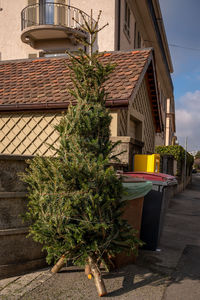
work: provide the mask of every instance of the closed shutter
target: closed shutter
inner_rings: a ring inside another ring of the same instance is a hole
[[[67,6],[65,6],[66,2],[65,0],[56,0],[55,3],[57,3],[56,8],[57,14],[56,18],[57,16],[57,25],[66,25],[65,18],[67,11]]]
[[[27,25],[28,27],[31,26],[37,25],[37,21],[39,14],[39,4],[38,6],[36,5],[38,1],[36,0],[28,0],[28,7],[29,5],[27,12]]]

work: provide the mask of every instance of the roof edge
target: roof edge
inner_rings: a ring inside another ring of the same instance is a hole
[[[159,124],[160,130],[161,132],[163,128],[162,123],[162,121],[160,103],[158,97],[157,79],[156,72],[155,73],[154,55],[154,51],[152,48],[152,50],[149,54],[148,58],[145,64],[141,73],[140,74],[139,80],[138,80],[136,85],[134,89],[132,94],[131,94],[129,98],[129,102],[130,104],[132,100],[133,102],[135,98],[142,82],[145,77],[145,75],[148,71],[150,64],[152,63],[154,77],[154,81],[155,85],[157,102],[159,117]],[[156,131],[157,131],[156,125],[155,127]]]
[[[29,62],[34,61],[38,61],[55,60],[64,59],[68,59],[70,58],[66,55],[61,55],[63,56],[51,57],[44,57],[28,58],[12,59],[8,60],[4,60],[0,61],[0,65],[4,64],[13,63]],[[99,52],[100,56],[101,54],[103,55],[107,53],[114,54],[116,54],[127,53],[141,51],[139,52],[148,51],[152,51],[153,49],[152,47],[148,47],[146,48],[139,48],[131,50],[127,50],[107,51]]]
[[[131,99],[134,99],[138,91],[142,81],[144,78],[150,64],[153,60],[154,59],[153,56],[153,48],[148,48],[151,49],[151,52],[150,52],[147,60],[144,66],[142,71],[139,76],[139,78],[133,91],[129,97],[129,101],[131,101]]]
[[[39,103],[31,104],[16,104],[4,105],[0,105],[0,112],[17,111],[37,110],[40,111],[38,110],[62,109],[60,110],[65,109],[69,107],[70,102],[61,102],[59,103],[43,103],[37,104]],[[129,100],[127,99],[115,99],[111,100],[106,100],[106,107],[110,108],[119,107],[124,107],[128,106],[129,102]],[[72,104],[72,105],[76,105],[77,102],[73,101]]]

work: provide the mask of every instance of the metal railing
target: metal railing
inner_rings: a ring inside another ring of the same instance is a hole
[[[24,8],[21,13],[21,29],[23,30],[27,28],[27,27],[43,25],[58,25],[76,29],[80,29],[80,24],[84,24],[84,17],[87,22],[91,22],[91,17],[87,14],[79,9],[72,6],[67,5],[63,4],[50,2],[46,2],[45,4],[39,4],[30,5]]]

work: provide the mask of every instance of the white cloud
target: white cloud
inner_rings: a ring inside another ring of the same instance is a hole
[[[184,143],[185,137],[188,137],[188,148],[189,150],[193,150],[200,149],[200,90],[196,90],[195,92],[188,92],[177,101],[176,118],[177,135],[179,141],[184,147]]]

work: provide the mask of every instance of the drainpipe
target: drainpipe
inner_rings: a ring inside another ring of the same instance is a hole
[[[121,0],[118,0],[118,41],[117,48],[118,52],[120,49],[120,36],[121,22]]]

